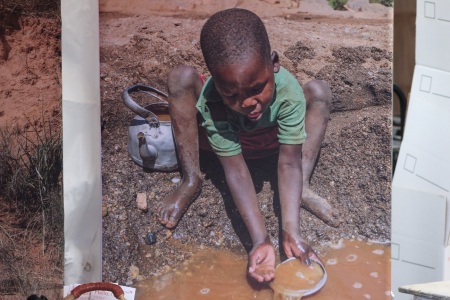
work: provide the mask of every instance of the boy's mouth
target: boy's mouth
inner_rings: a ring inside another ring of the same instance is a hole
[[[259,112],[254,112],[249,114],[248,113],[247,118],[252,121],[256,121],[259,120],[259,119],[262,114]]]

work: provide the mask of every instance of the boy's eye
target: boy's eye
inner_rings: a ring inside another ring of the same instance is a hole
[[[236,95],[225,95],[223,96],[224,98],[225,99],[229,101],[234,101],[236,97]]]
[[[238,102],[232,97],[224,97],[223,100],[226,105],[230,107],[236,104]]]
[[[254,95],[262,93],[264,89],[264,86],[260,87],[253,88],[253,92],[256,94]]]

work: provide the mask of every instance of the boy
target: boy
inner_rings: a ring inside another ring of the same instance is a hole
[[[275,256],[258,204],[253,183],[244,159],[260,158],[278,153],[278,182],[280,197],[283,239],[283,247],[287,256],[300,258],[304,263],[309,264],[309,256],[315,256],[313,249],[300,237],[299,227],[300,199],[304,200],[305,206],[327,223],[336,225],[336,217],[327,201],[309,190],[309,182],[320,148],[328,122],[331,92],[327,84],[321,81],[312,81],[305,85],[305,97],[297,80],[287,71],[279,65],[278,53],[271,52],[267,32],[260,18],[250,11],[242,9],[228,9],[212,15],[202,28],[200,42],[206,64],[212,76],[204,83],[201,76],[193,68],[184,66],[176,68],[169,74],[168,83],[170,111],[180,164],[182,169],[182,180],[179,186],[155,208],[162,224],[169,228],[173,228],[191,203],[199,194],[201,187],[199,164],[199,148],[204,148],[202,134],[205,130],[208,142],[222,164],[227,182],[234,201],[249,231],[253,245],[249,255],[249,276],[260,282],[272,280],[274,276]],[[198,121],[205,129],[198,129]]]

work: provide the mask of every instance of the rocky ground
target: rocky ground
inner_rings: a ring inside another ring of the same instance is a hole
[[[131,265],[139,266],[141,275],[149,276],[166,272],[188,258],[201,247],[224,248],[241,252],[250,244],[224,180],[220,165],[214,156],[201,154],[203,183],[202,193],[186,213],[175,230],[168,230],[160,225],[152,209],[173,188],[180,177],[178,172],[147,172],[132,162],[127,153],[127,131],[134,114],[122,104],[120,95],[125,88],[138,82],[166,90],[165,80],[169,71],[180,64],[195,66],[201,73],[208,74],[199,47],[199,32],[206,19],[205,12],[199,14],[178,8],[177,12],[146,11],[121,13],[108,6],[100,19],[101,47],[101,80],[102,116],[104,124],[102,144],[102,165],[104,201],[107,211],[103,219],[103,264],[105,281],[129,283],[128,270]],[[256,1],[259,12],[267,28],[273,49],[279,52],[282,65],[290,71],[303,83],[313,79],[324,79],[331,85],[333,93],[332,115],[321,152],[321,156],[311,182],[313,190],[330,201],[344,219],[344,223],[338,228],[329,227],[307,211],[302,209],[300,226],[305,238],[318,248],[343,238],[356,238],[386,241],[390,238],[391,129],[391,107],[392,21],[388,9],[376,13],[364,13],[364,9],[337,13],[322,6],[323,10],[307,11],[276,7],[276,2]],[[261,207],[273,244],[278,245],[278,215],[276,198],[275,158],[249,162]],[[140,210],[136,204],[136,193],[147,193],[148,211]],[[156,233],[156,244],[147,245],[147,233]],[[314,5],[321,1],[304,1]],[[272,8],[264,13],[260,7]],[[133,8],[133,0],[128,7]]]

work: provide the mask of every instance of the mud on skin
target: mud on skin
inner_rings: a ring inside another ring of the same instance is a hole
[[[101,15],[101,77],[102,111],[105,124],[102,142],[102,157],[103,192],[109,213],[103,218],[103,280],[125,284],[129,267],[133,264],[139,267],[142,275],[149,277],[174,269],[201,247],[227,248],[245,255],[245,250],[251,249],[246,231],[227,188],[220,164],[215,157],[201,154],[201,176],[203,180],[202,193],[186,212],[175,230],[171,231],[161,225],[156,214],[152,213],[156,206],[176,185],[172,179],[181,175],[176,172],[170,173],[144,172],[129,159],[126,146],[128,125],[134,116],[121,102],[119,94],[131,84],[139,82],[164,90],[167,75],[171,69],[182,64],[193,65],[200,73],[207,74],[198,44],[199,31],[204,22],[204,18],[147,16],[122,17]],[[303,83],[313,79],[322,79],[329,83],[333,93],[331,117],[321,151],[321,155],[311,181],[311,189],[324,198],[345,218],[338,229],[328,226],[302,208],[300,227],[304,238],[314,247],[329,242],[336,242],[341,238],[354,238],[388,240],[390,236],[390,183],[391,179],[390,152],[390,101],[387,96],[390,92],[391,63],[390,25],[388,21],[339,18],[332,19],[333,26],[327,26],[323,18],[316,20],[313,15],[308,15],[308,19],[264,18],[273,48],[280,53],[281,64],[295,75]],[[262,161],[249,161],[260,205],[272,243],[278,253],[280,247],[278,224],[276,186],[276,158]],[[304,46],[314,50],[314,57],[295,62],[282,54],[301,41],[301,51],[294,52],[297,56],[306,51]],[[147,192],[149,212],[145,213],[137,209],[135,200],[137,192]],[[150,246],[145,243],[149,232],[156,233],[156,243]],[[349,63],[337,56],[350,52],[354,59]],[[361,51],[359,47],[375,47],[383,51]],[[334,38],[346,28],[351,28],[343,38]],[[303,30],[301,39],[296,33],[300,25]],[[371,39],[366,38],[365,32],[370,33]]]

